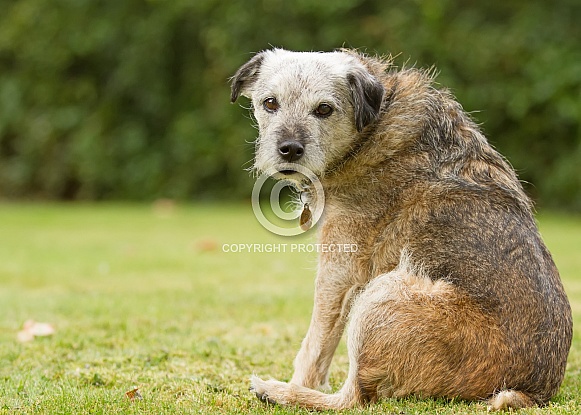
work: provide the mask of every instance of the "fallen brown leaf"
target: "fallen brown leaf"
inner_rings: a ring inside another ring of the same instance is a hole
[[[139,400],[143,400],[143,398],[139,391],[139,389],[140,388],[136,387],[135,388],[129,391],[125,392],[126,397],[132,401]]]
[[[55,331],[54,327],[49,323],[36,322],[36,321],[30,319],[24,322],[22,330],[17,333],[17,340],[20,342],[28,342],[34,340],[35,337],[43,337],[53,335]]]
[[[175,212],[176,206],[176,202],[171,199],[166,199],[162,198],[154,201],[152,208],[155,215],[160,218],[168,218],[172,216]]]
[[[196,242],[195,246],[195,250],[199,252],[209,252],[218,250],[219,247],[218,242],[212,239],[204,239]]]

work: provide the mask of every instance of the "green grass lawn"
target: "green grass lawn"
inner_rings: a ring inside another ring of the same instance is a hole
[[[211,413],[304,414],[308,411],[263,405],[248,392],[248,378],[252,373],[288,380],[292,374],[292,361],[309,323],[316,255],[296,252],[262,253],[223,253],[222,244],[253,243],[290,243],[311,241],[312,236],[292,239],[273,236],[258,225],[249,205],[202,205],[153,208],[145,205],[86,205],[0,204],[0,413],[33,414],[206,414]],[[581,218],[549,214],[539,216],[541,231],[558,264],[573,307],[576,329],[565,381],[560,392],[547,408],[525,410],[521,414],[581,414],[581,339],[578,327],[581,320]],[[378,405],[343,412],[347,414],[440,414],[487,413],[484,403],[473,403],[410,399],[381,401]],[[26,343],[17,342],[17,333],[28,318],[53,324],[57,333]],[[333,363],[331,383],[337,389],[347,375],[346,349],[342,343]],[[124,393],[137,386],[144,399],[131,401]]]

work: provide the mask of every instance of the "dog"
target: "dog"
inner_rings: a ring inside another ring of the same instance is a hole
[[[276,178],[300,182],[305,179],[283,166],[293,162],[315,173],[325,192],[324,214],[318,225],[318,239],[325,244],[357,244],[357,252],[320,252],[311,323],[294,362],[294,373],[289,383],[251,377],[251,391],[263,401],[318,410],[349,408],[391,397],[440,397],[487,401],[491,410],[545,405],[558,390],[563,379],[572,337],[571,309],[555,265],[540,236],[533,215],[532,206],[511,166],[487,141],[480,129],[449,92],[434,87],[433,71],[395,67],[390,57],[372,57],[349,49],[330,52],[296,52],[274,49],[260,52],[239,68],[231,80],[231,103],[242,95],[251,99],[253,115],[259,127],[254,168],[259,172],[277,168]],[[346,326],[349,367],[347,379],[339,391],[329,394],[329,365]]]

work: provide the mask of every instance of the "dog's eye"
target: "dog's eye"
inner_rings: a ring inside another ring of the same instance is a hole
[[[331,115],[333,111],[333,109],[330,105],[322,103],[315,110],[315,115],[322,118],[325,118]]]
[[[263,106],[267,112],[275,112],[279,109],[279,105],[278,101],[274,98],[267,98],[267,99],[263,101]]]

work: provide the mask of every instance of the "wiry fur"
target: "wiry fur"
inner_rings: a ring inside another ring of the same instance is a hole
[[[530,203],[510,165],[489,144],[476,125],[448,92],[433,88],[430,74],[416,69],[396,70],[389,60],[372,58],[345,50],[332,53],[296,53],[276,49],[259,54],[239,70],[233,79],[232,101],[242,94],[251,97],[260,132],[256,152],[256,168],[261,171],[282,163],[275,150],[282,137],[293,137],[304,144],[305,154],[298,162],[318,174],[325,190],[324,217],[318,230],[321,244],[357,243],[358,253],[321,252],[311,324],[295,361],[295,372],[290,383],[252,378],[252,390],[265,401],[314,409],[341,409],[386,397],[423,396],[489,400],[490,408],[497,410],[544,404],[556,393],[563,378],[572,334],[571,311],[555,265],[537,230]],[[329,365],[348,319],[349,375],[342,389],[332,395],[314,389],[328,389]],[[313,108],[325,101],[336,109],[328,119],[313,117]],[[281,106],[276,113],[268,113],[260,106],[266,97],[276,97]]]

